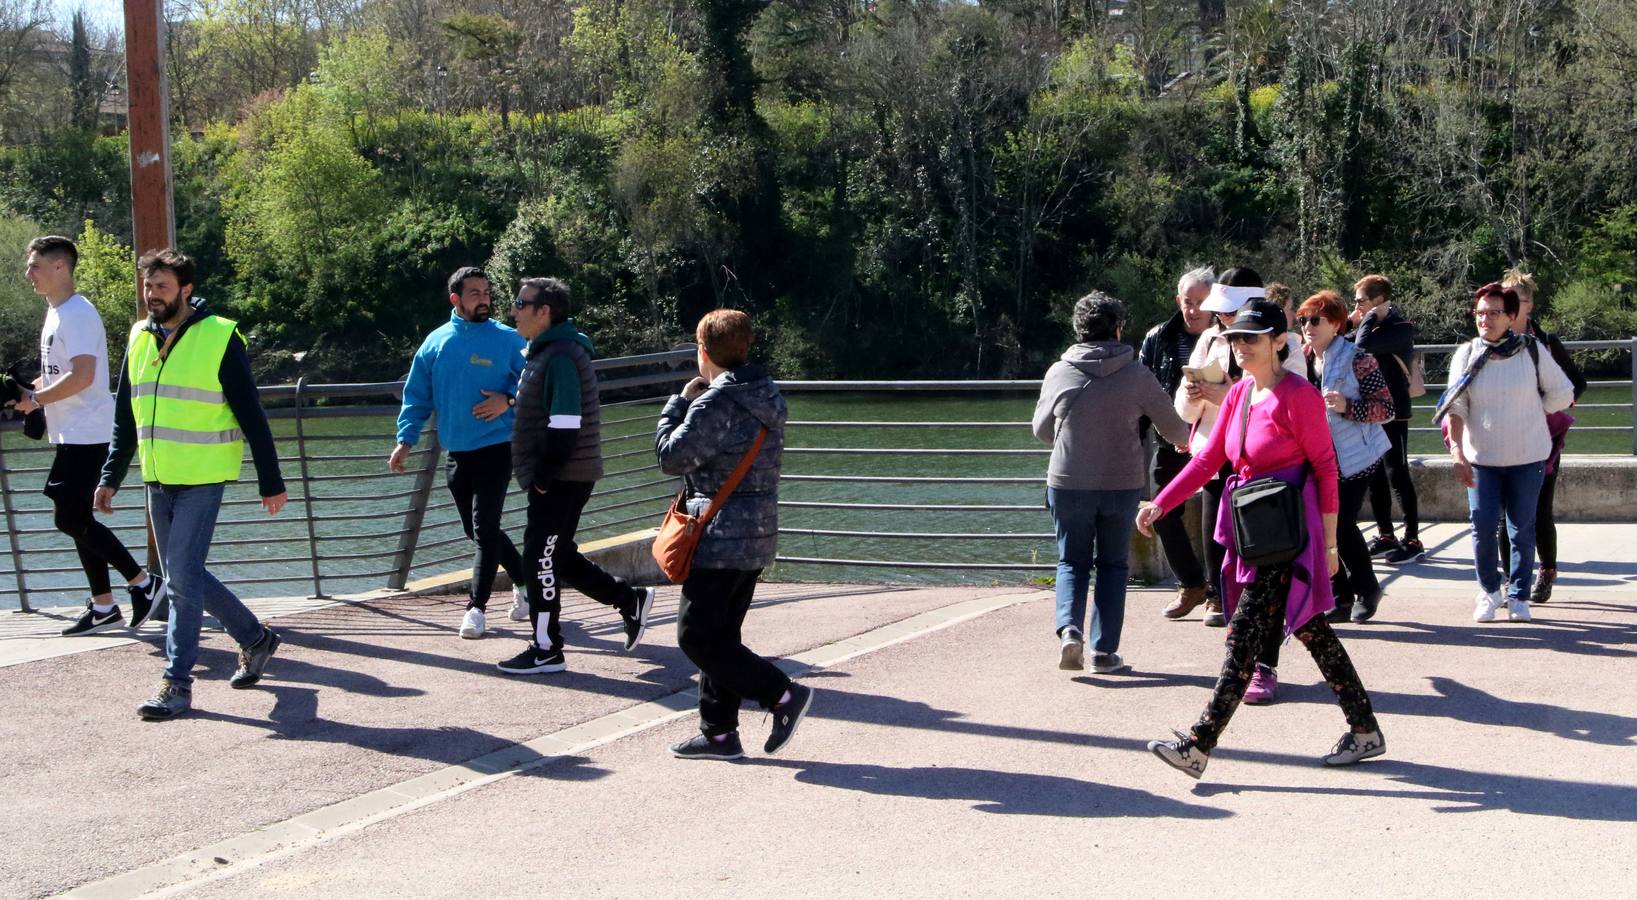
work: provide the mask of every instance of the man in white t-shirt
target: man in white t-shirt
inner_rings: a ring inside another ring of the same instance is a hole
[[[48,438],[56,450],[44,492],[53,502],[56,527],[73,540],[92,593],[84,614],[61,633],[66,636],[89,635],[125,626],[124,617],[112,597],[109,568],[114,566],[127,581],[132,607],[130,628],[140,627],[163,603],[166,591],[164,578],[150,575],[106,526],[93,517],[93,496],[108,454],[114,418],[104,325],[95,307],[75,290],[74,274],[78,249],[67,237],[47,236],[30,241],[25,276],[48,305],[40,340],[40,374],[34,386],[16,404],[25,413],[42,406],[45,411]]]

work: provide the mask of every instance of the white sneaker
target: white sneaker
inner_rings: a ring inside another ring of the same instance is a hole
[[[462,624],[459,631],[460,637],[468,639],[481,638],[486,628],[486,617],[483,610],[474,607],[466,610]]]
[[[1060,650],[1059,669],[1064,670],[1075,671],[1084,670],[1084,646],[1080,639],[1079,634],[1071,629],[1067,629],[1064,633]]]
[[[1508,601],[1508,617],[1510,621],[1519,622],[1532,622],[1531,608],[1527,600],[1520,598]]]
[[[1496,612],[1507,603],[1499,592],[1487,592],[1479,591],[1472,619],[1476,622],[1485,623],[1494,621]]]
[[[509,613],[510,620],[520,622],[529,620],[529,605],[526,591],[515,586],[512,590],[513,603]]]

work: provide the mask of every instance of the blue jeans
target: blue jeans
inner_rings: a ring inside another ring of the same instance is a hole
[[[1090,643],[1094,652],[1111,653],[1118,651],[1123,624],[1131,538],[1142,490],[1083,490],[1048,488],[1048,503],[1054,519],[1059,556],[1056,585],[1056,627],[1060,635],[1066,627],[1083,632],[1090,575],[1095,570],[1094,613],[1091,620]]]
[[[1538,497],[1544,478],[1544,461],[1516,466],[1504,467],[1473,466],[1475,486],[1468,489],[1474,559],[1477,579],[1483,591],[1492,593],[1501,590],[1502,579],[1498,567],[1497,533],[1503,514],[1511,547],[1507,581],[1507,600],[1528,600],[1532,584],[1535,548],[1535,523]]]
[[[163,572],[169,583],[170,612],[166,645],[168,664],[164,677],[180,685],[192,684],[191,671],[197,661],[203,613],[209,611],[242,648],[260,639],[263,629],[257,617],[211,573],[204,569],[223,495],[223,484],[179,487],[148,486],[149,512]]]

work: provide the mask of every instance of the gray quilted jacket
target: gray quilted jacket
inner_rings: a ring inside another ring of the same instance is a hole
[[[760,366],[746,365],[722,374],[691,403],[680,395],[673,396],[662,411],[657,428],[656,449],[662,472],[683,477],[689,514],[701,515],[750,447],[761,426],[770,429],[761,450],[746,477],[708,525],[694,557],[693,568],[753,570],[772,564],[777,548],[777,490],[783,450],[783,429],[787,416],[787,405],[771,377]]]

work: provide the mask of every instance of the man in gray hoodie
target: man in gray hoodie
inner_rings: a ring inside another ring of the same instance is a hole
[[[1147,417],[1165,440],[1184,445],[1190,432],[1151,370],[1135,362],[1135,351],[1120,340],[1126,313],[1120,301],[1096,290],[1077,301],[1072,318],[1077,341],[1047,371],[1032,422],[1036,437],[1053,447],[1048,474],[1048,502],[1054,519],[1059,556],[1056,585],[1056,631],[1061,640],[1059,668],[1078,671],[1084,667],[1082,633],[1091,571],[1097,573],[1091,632],[1094,672],[1111,673],[1127,667],[1117,652],[1123,623],[1130,542],[1137,508],[1147,479],[1146,455],[1141,442],[1142,418]]]

